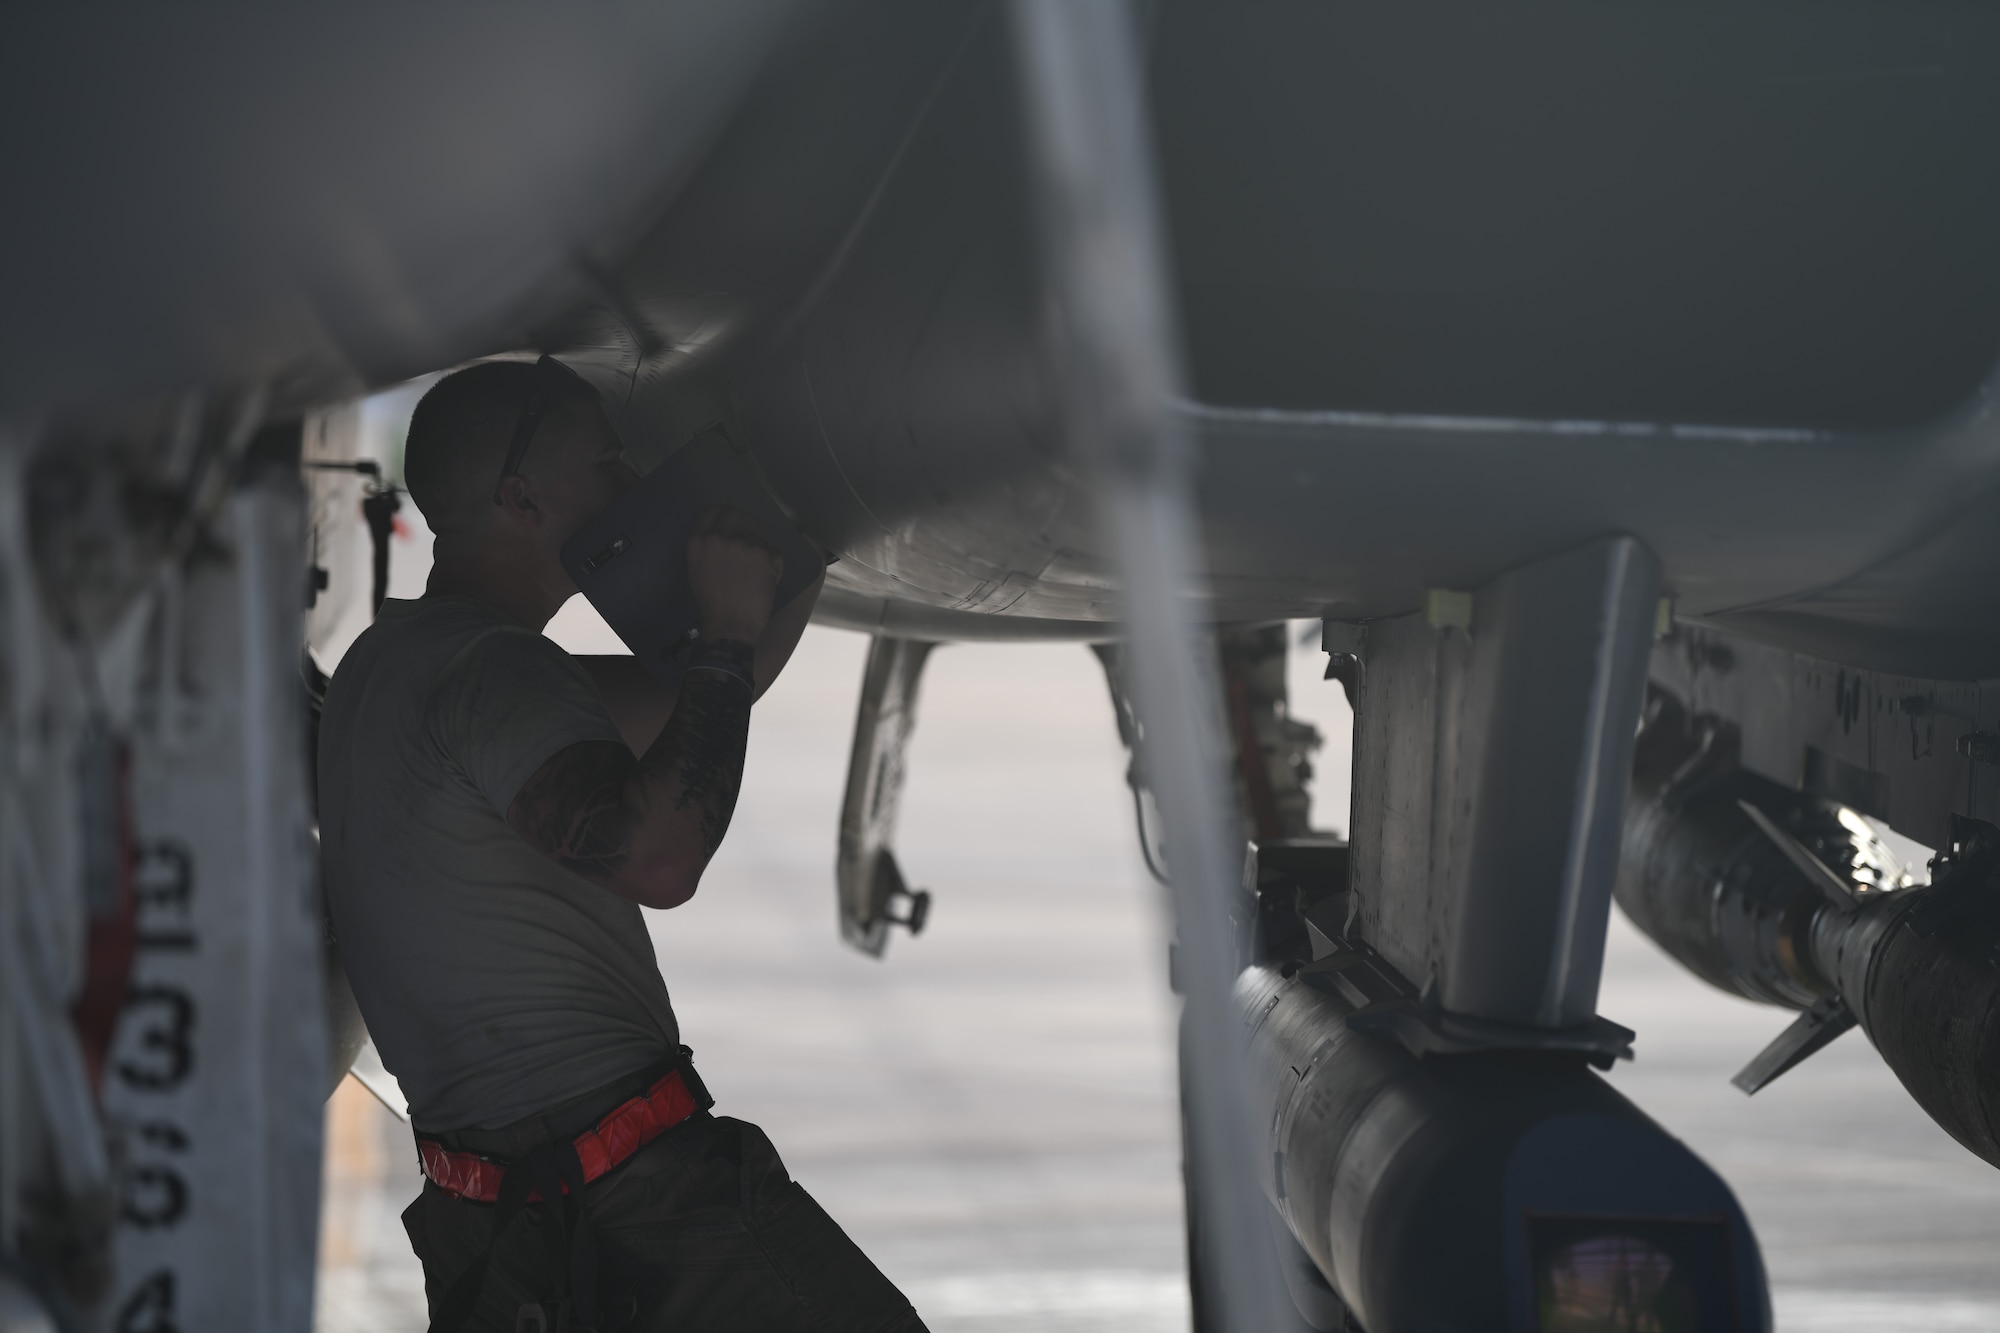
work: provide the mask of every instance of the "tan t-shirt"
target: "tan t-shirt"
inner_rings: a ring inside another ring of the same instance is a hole
[[[556,866],[527,845],[504,818],[521,785],[550,757],[580,740],[623,742],[590,679],[559,647],[468,598],[428,597],[389,602],[342,660],[327,691],[319,741],[319,803],[324,883],[341,954],[361,1010],[386,1066],[399,1079],[418,1127],[435,1130],[506,1125],[661,1059],[678,1047],[677,1025],[639,907]]]

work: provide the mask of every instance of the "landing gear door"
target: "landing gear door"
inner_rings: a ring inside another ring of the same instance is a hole
[[[905,773],[907,745],[914,728],[917,693],[924,665],[935,643],[876,635],[871,642],[862,687],[841,819],[836,876],[842,939],[866,954],[878,957],[884,953],[891,925],[903,925],[914,935],[922,930],[929,908],[929,893],[907,887],[892,847]]]

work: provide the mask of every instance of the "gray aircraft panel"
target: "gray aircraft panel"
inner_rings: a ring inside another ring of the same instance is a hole
[[[1877,665],[1942,677],[1988,675],[1997,663],[1989,595],[1959,548],[1977,541],[2000,448],[1977,377],[1917,403],[1834,406],[1633,382],[1613,392],[1551,351],[1533,393],[1480,397],[1434,328],[1418,410],[1373,411],[1337,400],[1396,400],[1388,378],[1355,387],[1338,358],[1272,399],[1328,397],[1328,406],[1186,406],[1200,444],[1212,613],[1219,619],[1395,614],[1415,606],[1426,586],[1470,586],[1523,561],[1608,532],[1631,531],[1660,552],[1682,613],[1725,620],[1749,607],[1743,628],[1783,638],[1834,624]],[[1102,621],[1112,610],[1088,495],[1069,466],[1053,416],[1052,355],[1036,290],[1003,34],[974,19],[967,39],[899,49],[941,71],[899,131],[868,125],[882,172],[799,302],[752,332],[722,368],[747,442],[808,531],[842,556],[830,584],[863,599],[1023,622]],[[1256,225],[1294,227],[1298,212],[1338,220],[1333,186],[1226,188],[1252,166],[1213,169],[1201,198],[1182,181],[1169,195],[1185,238],[1181,259],[1195,383],[1226,395],[1234,374],[1207,352],[1201,287],[1255,264],[1292,266],[1326,318],[1344,318],[1347,291],[1306,281],[1321,254],[1305,242],[1260,244]],[[1879,330],[1895,300],[1920,305],[1928,355],[1986,367],[1992,351],[1920,273],[1897,287],[1901,251],[1879,236],[1867,272],[1841,275],[1849,332]],[[1215,88],[1173,71],[1176,23],[1267,44],[1305,11],[1275,3],[1230,18],[1198,5],[1165,6],[1156,38],[1156,99],[1164,121],[1249,88],[1249,75],[1220,56]],[[1849,85],[1870,86],[1868,46],[1893,19],[1842,13],[1793,70],[1817,107]],[[804,94],[759,104],[762,134],[725,137],[709,164],[740,178],[785,135],[774,126],[842,118],[841,102]],[[1736,82],[1727,107],[1704,115],[1748,115],[1749,55],[1701,56],[1704,17],[1674,39],[1675,69],[1653,71],[1653,92],[1698,100],[1705,58]],[[1564,21],[1583,24],[1562,72],[1577,99],[1596,86],[1569,65],[1635,57],[1634,36],[1562,7],[1533,7],[1515,44]],[[2000,43],[1982,22],[1923,9],[1897,43],[1933,53],[1953,45],[1950,85]],[[1978,175],[1899,199],[1892,222],[1907,231],[1989,207]],[[1863,376],[1889,393],[1910,390],[1899,363],[1865,349],[1846,369],[1813,352],[1815,386]],[[1760,288],[1731,308],[1711,281],[1707,329],[1722,339],[1744,318],[1805,317]],[[1295,323],[1240,329],[1228,355],[1286,365],[1301,343]],[[685,386],[671,374],[636,379],[627,428],[642,434]],[[1650,407],[1692,414],[1646,418],[1471,415],[1466,407]],[[1243,136],[1235,156],[1273,170],[1319,142]],[[1289,87],[1300,119],[1327,115],[1320,85],[1281,61],[1264,78]],[[1797,14],[1760,6],[1741,36],[1762,52],[1798,27]],[[1781,172],[1764,194],[1766,209],[1808,209],[1812,184]],[[675,239],[643,244],[633,265],[655,271],[668,249],[684,273],[707,262]],[[1953,102],[1952,133],[1963,139],[2000,119],[1969,93]],[[1983,248],[1931,255],[1971,288],[1985,282]],[[1893,152],[1874,144],[1848,188],[1879,192]],[[1633,305],[1601,336],[1613,342],[1653,320],[1694,316]],[[1239,220],[1234,248],[1199,240],[1217,207]],[[1628,218],[1626,261],[1644,258],[1656,220]],[[1179,152],[1164,134],[1169,181],[1215,156]],[[1880,135],[1922,137],[1929,101]],[[1375,48],[1414,62],[1409,33],[1376,34]],[[1792,373],[1769,359],[1737,367],[1751,381]],[[1900,618],[1869,622],[1862,587]],[[1659,370],[1657,358],[1626,339],[1626,359]],[[1560,334],[1528,317],[1516,338]],[[691,182],[684,209],[709,193],[706,175]]]
[[[1154,103],[1165,189],[1176,233],[1194,395],[1224,405],[1443,414],[1861,428],[1913,427],[1951,412],[1985,379],[2000,346],[2000,254],[1989,240],[2000,217],[2000,178],[1987,147],[2000,109],[2000,11],[1947,3],[1592,4],[1585,0],[1529,0],[1500,7],[1464,0],[1368,5],[1301,0],[1170,0],[1158,7],[1153,36]]]
[[[1980,6],[1897,4],[1485,8],[1444,1],[1389,11],[1286,0],[1226,5],[1174,0],[1151,11],[1152,96],[1185,325],[1213,615],[1222,619],[1401,613],[1429,586],[1466,586],[1566,545],[1624,530],[1658,550],[1683,613],[1879,668],[1953,679],[2000,673],[1989,534],[2000,447],[1985,388],[2000,336],[2000,171],[1985,148],[2000,123],[2000,17]],[[600,383],[640,452],[672,447],[693,400],[717,401],[804,528],[839,557],[830,582],[861,621],[949,628],[985,616],[999,635],[1089,635],[1115,613],[1094,511],[1056,424],[1053,361],[1064,353],[1039,297],[1007,34],[996,7],[876,0],[680,3],[557,17],[525,9],[275,14],[54,11],[16,19],[8,46],[8,305],[0,409],[15,418],[263,379],[280,411],[482,354],[539,345],[563,352]]]
[[[9,12],[0,51],[0,101],[9,205],[0,228],[0,273],[8,314],[0,329],[0,411],[12,416],[262,379],[275,380],[280,404],[320,401],[528,342],[536,323],[591,298],[588,262],[614,262],[684,178],[738,98],[776,28],[808,8],[804,0],[677,0],[557,9],[520,4],[399,7],[40,6]]]

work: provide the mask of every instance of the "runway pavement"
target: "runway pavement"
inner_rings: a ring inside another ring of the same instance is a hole
[[[836,939],[831,872],[836,820],[865,640],[817,628],[756,715],[744,796],[727,842],[694,903],[648,919],[684,1029],[723,1111],[764,1125],[796,1175],[908,1294],[938,1332],[1159,1333],[1187,1328],[1171,1032],[1159,899],[1137,858],[1119,748],[1094,660],[1078,646],[950,646],[931,659],[905,805],[899,857],[913,882],[936,891],[931,927],[919,940],[898,935],[883,962],[854,956]],[[1611,1079],[1725,1173],[1757,1225],[1787,1333],[2000,1329],[2000,1179],[1920,1114],[1859,1035],[1851,1035],[1751,1100],[1726,1080],[1788,1017],[1710,993],[1620,921],[1614,924],[1601,1011],[1639,1031],[1638,1058]],[[349,1081],[331,1107],[319,1333],[416,1333],[425,1323],[419,1282],[396,1216],[418,1186],[407,1131]],[[1336,685],[1317,681],[1318,653],[1299,651],[1293,675],[1298,711],[1335,727],[1344,711]],[[587,615],[566,614],[551,631],[579,649],[592,647]],[[1321,822],[1336,822],[1344,783],[1322,785]],[[1343,757],[1331,747],[1324,766],[1339,778]]]

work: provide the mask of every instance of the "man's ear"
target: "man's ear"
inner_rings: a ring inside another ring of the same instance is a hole
[[[535,526],[540,524],[544,516],[541,507],[537,504],[532,483],[522,475],[514,474],[503,478],[499,484],[500,507],[506,519],[512,522]]]

